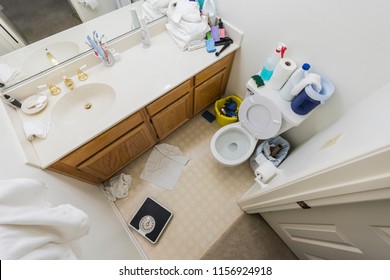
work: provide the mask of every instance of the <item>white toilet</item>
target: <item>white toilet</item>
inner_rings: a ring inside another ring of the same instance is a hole
[[[311,114],[303,115],[299,115],[293,112],[291,108],[290,102],[283,100],[280,96],[279,92],[265,86],[258,88],[252,79],[247,82],[247,94],[239,109],[239,122],[227,125],[218,130],[214,135],[211,140],[210,146],[213,157],[222,164],[228,166],[236,166],[246,161],[254,151],[258,140],[271,138],[280,134],[295,126],[299,125]]]

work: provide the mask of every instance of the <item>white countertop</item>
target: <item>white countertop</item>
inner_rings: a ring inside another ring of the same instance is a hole
[[[52,124],[46,139],[35,138],[31,143],[37,157],[31,156],[31,147],[28,147],[29,141],[21,138],[25,135],[20,132],[21,126],[14,125],[17,136],[25,153],[27,164],[36,165],[45,168],[72,151],[76,149],[111,127],[139,110],[177,86],[230,53],[238,49],[243,34],[230,27],[227,22],[226,27],[228,36],[232,37],[235,43],[230,46],[217,58],[214,53],[208,53],[205,48],[192,51],[181,51],[165,30],[151,37],[151,46],[146,49],[139,43],[121,53],[121,60],[110,67],[106,67],[101,63],[83,70],[89,75],[88,80],[82,82],[78,80],[76,75],[71,76],[76,88],[89,83],[102,83],[110,85],[115,91],[116,95],[114,105],[106,109],[110,111],[104,118],[96,120],[94,125],[85,125],[82,119],[65,131]],[[27,115],[17,109],[18,116],[22,122],[38,119],[51,120],[50,112],[58,100],[71,91],[66,88],[62,82],[55,83],[62,88],[62,93],[57,96],[51,96],[48,90],[38,92],[44,93],[50,98],[46,109],[35,115]],[[24,91],[25,97],[38,93],[35,86],[40,81],[31,82],[33,88]],[[16,89],[14,97],[20,96],[20,90]],[[139,39],[139,31],[131,35]],[[59,72],[69,71],[61,68],[55,71]],[[166,21],[161,21],[154,24],[163,25]],[[15,123],[14,116],[10,116],[11,122]],[[78,65],[84,64],[81,57]],[[45,81],[50,82],[49,77]],[[12,90],[8,94],[13,95]],[[90,60],[92,55],[88,55]]]

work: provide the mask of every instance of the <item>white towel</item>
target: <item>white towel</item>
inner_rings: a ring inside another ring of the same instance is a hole
[[[200,15],[199,8],[199,4],[196,2],[190,2],[186,0],[177,0],[170,3],[168,7],[167,15],[169,19],[166,27],[171,37],[180,48],[184,50],[188,48],[191,44],[197,43],[204,39],[207,32],[210,31],[210,26],[209,28],[207,17]]]
[[[189,160],[189,157],[183,155],[179,148],[168,144],[160,144],[155,146],[146,163],[143,171],[140,177],[145,180],[151,183],[156,185],[170,190],[173,189],[176,183],[180,176],[182,170]]]
[[[5,85],[8,83],[12,82],[19,73],[20,73],[20,69],[13,67],[10,66],[6,64],[0,64],[0,82],[4,84]]]
[[[104,185],[104,190],[107,197],[112,201],[116,201],[117,198],[123,198],[127,196],[128,195],[128,191],[131,185],[132,180],[132,176],[122,173],[112,178],[107,182]]]
[[[177,0],[169,3],[168,9],[167,11],[167,15],[173,22],[178,23],[182,20],[183,20],[195,23],[201,21],[200,17],[199,4],[196,2],[190,2],[187,0]]]
[[[160,11],[161,10],[155,9],[153,8],[150,3],[146,2],[144,2],[142,6],[142,11],[146,18],[150,21],[152,21],[158,18],[162,18],[161,17],[166,14]]]
[[[11,180],[0,180],[0,223],[0,259],[75,259],[79,257],[81,250],[77,243],[80,238],[88,233],[89,229],[89,217],[82,211],[69,204],[60,205],[52,208],[46,199],[46,192],[47,188],[42,182],[32,179],[13,179]]]
[[[313,84],[314,88],[317,92],[320,92],[322,88],[321,81],[321,76],[317,74],[313,73],[310,73],[296,85],[292,88],[290,93],[292,96],[296,96],[297,95],[308,85]]]
[[[45,138],[50,128],[50,123],[44,120],[32,120],[34,121],[30,121],[23,123],[23,125],[24,131],[27,139],[31,141],[36,137],[43,138]]]

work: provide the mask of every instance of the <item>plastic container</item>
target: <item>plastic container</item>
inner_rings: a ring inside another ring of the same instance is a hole
[[[324,103],[328,99],[333,95],[335,88],[333,83],[329,80],[325,78],[321,77],[321,83],[322,89],[318,93],[312,84],[307,86],[292,100],[291,105],[292,110],[297,114],[301,115],[305,115],[311,111],[320,104]]]
[[[280,136],[277,136],[266,140],[260,144],[250,158],[250,165],[253,171],[255,171],[259,166],[259,165],[256,160],[256,158],[260,153],[264,153],[263,154],[267,160],[271,161],[274,166],[278,167],[281,163],[287,156],[290,146],[289,142]],[[265,148],[266,146],[271,147],[272,150],[275,146],[279,146],[279,149],[277,153],[272,157],[265,152]]]
[[[291,101],[295,96],[291,94],[291,92],[292,88],[302,80],[308,74],[308,70],[311,68],[310,64],[306,63],[304,63],[301,67],[294,72],[280,91],[280,94],[283,99],[287,101]]]
[[[227,96],[227,97],[216,101],[214,107],[216,115],[216,119],[217,123],[221,126],[223,126],[234,123],[238,121],[238,118],[236,117],[228,117],[224,115],[223,114],[221,110],[224,106],[227,100],[230,98],[237,103],[237,114],[242,101],[239,97],[233,95],[231,96]]]
[[[280,59],[284,57],[284,53],[286,49],[286,46],[282,43],[280,43],[271,56],[267,58],[267,59],[259,75],[263,80],[264,81],[269,81],[273,74],[273,72],[278,63]]]

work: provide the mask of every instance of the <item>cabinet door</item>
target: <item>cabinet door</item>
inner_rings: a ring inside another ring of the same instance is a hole
[[[77,167],[86,173],[90,174],[103,180],[106,180],[130,162],[155,144],[154,138],[150,132],[150,131],[145,123],[144,123],[130,131],[113,143],[90,158]]]
[[[194,115],[195,115],[218,99],[221,94],[221,87],[223,79],[224,79],[225,71],[223,70],[209,79],[204,82],[200,85],[195,88],[194,93]]]
[[[192,98],[191,94],[187,94],[151,118],[153,124],[159,138],[162,139],[171,133],[183,124],[192,118]]]

